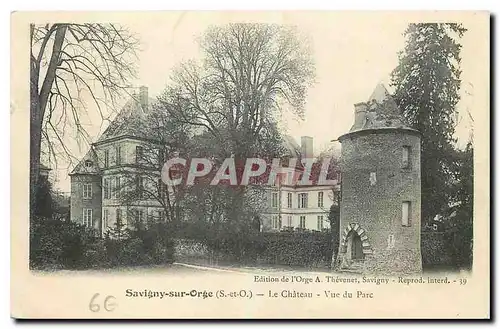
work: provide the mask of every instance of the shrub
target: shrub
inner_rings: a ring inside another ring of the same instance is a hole
[[[31,221],[30,230],[30,268],[77,268],[85,266],[87,264],[85,251],[87,246],[98,241],[94,230],[88,229],[78,224],[74,223],[36,217]]]
[[[137,230],[128,230],[123,234],[119,234],[123,239],[115,239],[108,234],[104,239],[97,236],[95,231],[75,223],[41,218],[34,218],[30,227],[30,269],[64,269],[99,268],[117,266],[128,266],[158,264],[168,264],[174,262],[174,243],[169,230],[162,224],[156,224],[146,229]]]

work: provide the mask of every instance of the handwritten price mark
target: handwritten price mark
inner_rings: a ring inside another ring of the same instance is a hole
[[[117,304],[112,301],[116,299],[113,295],[108,295],[104,300],[103,305],[102,305],[105,311],[110,312],[111,312],[116,308]],[[101,306],[96,300],[100,295],[99,293],[95,293],[91,299],[89,305],[89,307],[90,311],[95,313],[101,311]]]

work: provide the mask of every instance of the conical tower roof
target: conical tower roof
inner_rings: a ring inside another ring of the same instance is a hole
[[[394,99],[383,84],[379,83],[374,89],[367,102],[355,104],[355,121],[350,131],[351,132],[360,130],[384,128],[406,128],[410,129],[410,127],[404,124],[403,116]]]

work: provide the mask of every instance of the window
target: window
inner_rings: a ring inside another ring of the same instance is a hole
[[[158,194],[161,199],[164,199],[166,195],[166,186],[163,182],[161,178],[159,178],[158,181]]]
[[[104,199],[108,199],[110,198],[109,187],[109,180],[108,178],[104,178]]]
[[[121,182],[121,180],[119,176],[118,176],[114,178],[114,183],[113,196],[111,197],[116,198],[120,198]]]
[[[83,208],[83,225],[87,227],[91,227],[93,226],[92,215],[92,209]]]
[[[86,199],[91,199],[92,197],[92,184],[90,183],[84,183],[83,186],[83,198]]]
[[[105,150],[104,153],[104,166],[105,168],[109,167],[109,150]]]
[[[370,172],[370,176],[369,181],[370,181],[370,185],[373,186],[375,185],[377,180],[376,176],[376,172]]]
[[[103,209],[103,233],[108,228],[109,214],[109,210],[107,209]]]
[[[122,223],[122,210],[118,208],[117,210],[116,208],[116,222],[120,224]]]
[[[143,147],[141,146],[136,146],[136,164],[139,164],[143,158]]]
[[[287,195],[287,204],[288,208],[292,208],[292,193],[289,192]]]
[[[117,146],[116,149],[116,165],[120,165],[121,163],[122,158],[121,151],[121,146]]]
[[[299,228],[304,229],[305,229],[305,216],[300,216],[299,227]]]
[[[277,208],[278,206],[278,194],[275,192],[272,193],[272,198],[271,207],[273,208]]]
[[[88,168],[92,167],[93,164],[91,160],[86,160],[84,163],[85,167]]]
[[[410,226],[411,218],[411,203],[408,201],[406,201],[402,203],[402,226]]]
[[[318,207],[321,208],[324,206],[324,192],[318,192]]]
[[[402,167],[403,169],[407,169],[410,168],[410,156],[411,150],[410,146],[403,146],[402,159]]]
[[[120,198],[121,194],[121,179],[122,178],[118,177],[116,179],[117,194],[117,198]]]
[[[388,237],[387,241],[388,245],[387,248],[390,249],[394,248],[395,244],[395,242],[394,235],[390,234],[392,235],[388,235]]]
[[[136,222],[141,223],[144,221],[144,210],[142,209],[137,209],[135,212],[135,218]]]
[[[308,194],[306,193],[299,193],[298,196],[298,208],[307,208],[308,206]]]
[[[144,192],[143,194],[144,188],[144,181],[142,176],[137,176],[136,181],[136,189],[138,198],[141,199],[144,197]]]
[[[280,219],[278,215],[273,215],[272,218],[272,228],[275,229],[280,229],[281,227]]]
[[[287,225],[288,227],[292,227],[292,217],[293,216],[289,215],[287,217]]]
[[[323,217],[324,216],[321,215],[317,216],[317,227],[318,231],[322,231],[323,229]]]
[[[158,217],[160,221],[164,221],[165,219],[165,211],[163,210],[159,210],[158,213]]]

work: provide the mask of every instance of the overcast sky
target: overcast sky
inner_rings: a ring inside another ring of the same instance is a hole
[[[304,14],[290,12],[285,15],[278,13],[250,14],[246,16],[221,14],[216,12],[175,12],[171,13],[143,13],[124,18],[119,16],[119,23],[124,24],[140,37],[142,50],[139,55],[139,75],[136,84],[149,86],[149,96],[156,97],[168,83],[168,78],[173,67],[183,60],[197,57],[200,53],[195,39],[209,26],[226,21],[261,21],[295,25],[312,39],[316,73],[316,83],[308,91],[305,121],[299,121],[287,114],[283,119],[287,131],[300,143],[300,136],[306,135],[314,137],[314,148],[317,153],[330,145],[331,140],[348,131],[353,121],[353,104],[367,100],[376,85],[382,81],[391,92],[389,85],[390,72],[396,67],[398,60],[398,53],[404,46],[403,32],[408,24],[416,18],[398,13],[383,14],[374,12],[368,13],[342,12],[323,14],[314,13]],[[478,81],[474,69],[475,40],[484,36],[484,31],[476,26],[465,26],[468,30],[462,41],[463,98],[459,105],[460,122],[457,128],[457,135],[462,145],[468,140],[471,120],[467,116],[467,108],[474,117],[474,85],[480,85],[483,81]],[[60,168],[54,171],[55,187],[63,191],[69,191],[68,168]],[[99,119],[95,116],[91,119],[95,125],[88,128],[90,134],[96,139],[105,126],[100,127]],[[73,151],[82,155],[87,151],[88,147]]]

